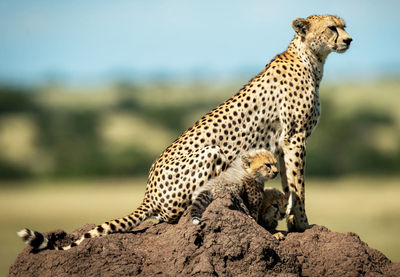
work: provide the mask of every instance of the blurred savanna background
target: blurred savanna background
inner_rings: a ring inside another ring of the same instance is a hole
[[[0,2],[0,275],[6,275],[9,267],[24,245],[16,235],[17,230],[27,227],[41,231],[61,229],[69,232],[87,223],[96,223],[127,214],[137,206],[142,198],[150,165],[171,142],[203,115],[234,94],[277,54],[285,50],[294,34],[290,20],[314,14],[334,14],[344,18],[354,42],[345,54],[331,54],[326,63],[324,79],[321,86],[322,117],[307,146],[306,204],[309,221],[340,232],[355,232],[372,247],[377,248],[394,261],[400,261],[400,113],[400,61],[398,32],[400,25],[397,15],[400,5],[395,1],[336,1],[328,3],[288,1],[204,1],[200,2],[176,1],[98,1],[94,2],[70,1],[7,1]],[[279,188],[279,179],[270,184]]]

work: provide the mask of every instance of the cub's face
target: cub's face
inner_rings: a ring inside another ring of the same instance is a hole
[[[278,224],[278,221],[283,219],[286,215],[286,211],[288,202],[284,194],[276,188],[267,187],[264,189],[264,193],[263,202],[260,210],[259,217],[259,223],[267,229],[272,230],[276,228]]]
[[[270,152],[261,148],[260,150],[254,150],[242,156],[243,167],[249,176],[256,180],[257,182],[262,183],[267,180],[272,179],[276,177],[278,173],[277,163],[274,155]]]
[[[272,214],[273,214],[273,218],[278,221],[282,219],[286,216],[286,211],[288,202],[284,194],[278,190],[276,189],[270,189],[266,188],[263,195],[268,194],[271,196],[266,198],[271,200],[270,201],[270,205],[268,209],[271,215]]]
[[[297,34],[318,54],[325,55],[329,54],[331,52],[344,53],[350,46],[352,40],[348,33],[345,30],[345,24],[343,20],[337,16],[325,15],[315,15],[307,18],[306,19],[300,18],[293,20],[292,25]]]

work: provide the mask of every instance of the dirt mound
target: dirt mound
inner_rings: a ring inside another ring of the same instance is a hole
[[[113,234],[105,237],[86,240],[79,246],[67,251],[45,250],[34,254],[29,246],[19,255],[10,269],[9,276],[181,276],[357,276],[400,276],[400,264],[391,262],[380,252],[370,248],[353,233],[344,234],[332,232],[321,226],[316,226],[302,233],[291,233],[282,241],[278,241],[267,231],[260,226],[249,216],[240,199],[234,195],[221,192],[206,210],[201,225],[193,225],[188,214],[183,215],[178,224],[173,224],[145,222],[135,229],[134,233],[120,234]],[[59,230],[46,234],[62,244],[67,244],[95,225],[87,225],[68,235]]]

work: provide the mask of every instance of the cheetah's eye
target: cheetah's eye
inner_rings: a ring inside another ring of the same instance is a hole
[[[269,169],[271,169],[271,165],[267,163],[264,165]]]
[[[329,29],[334,32],[337,32],[337,30],[336,26],[328,26]]]

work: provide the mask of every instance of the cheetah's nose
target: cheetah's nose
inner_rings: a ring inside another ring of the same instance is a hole
[[[275,171],[273,174],[273,178],[274,178],[278,175],[278,171]]]
[[[349,46],[352,41],[352,38],[347,38],[342,41]]]

